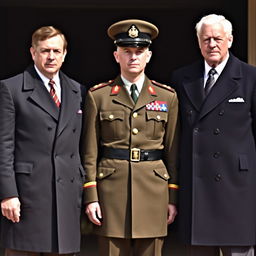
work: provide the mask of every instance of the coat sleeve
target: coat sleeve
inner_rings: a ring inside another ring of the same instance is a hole
[[[92,93],[89,91],[86,97],[84,111],[84,120],[82,136],[82,158],[83,166],[85,170],[86,178],[85,176],[84,193],[84,202],[87,203],[98,201],[97,188],[96,178],[97,168],[99,141],[99,127],[98,112],[96,104],[93,97]]]
[[[168,112],[168,123],[167,123],[165,135],[164,140],[164,159],[165,165],[166,165],[170,176],[169,183],[169,203],[173,204],[177,204],[177,194],[179,186],[178,185],[178,177],[177,172],[178,166],[177,168],[178,160],[178,147],[179,131],[178,108],[178,100],[176,92],[172,93],[172,98],[170,106]]]
[[[13,100],[11,94],[4,82],[0,82],[0,142],[0,200],[11,197],[18,196],[18,193],[15,179],[14,164],[14,158],[15,136],[15,109]]]

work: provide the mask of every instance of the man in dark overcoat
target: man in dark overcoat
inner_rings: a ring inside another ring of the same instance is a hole
[[[219,249],[221,248],[223,255],[254,255],[253,249],[256,239],[256,151],[255,143],[256,123],[256,68],[241,61],[229,52],[233,40],[231,23],[222,16],[218,15],[209,15],[202,18],[196,27],[199,44],[203,59],[189,66],[184,67],[174,72],[172,78],[173,86],[177,89],[180,105],[181,123],[180,182],[179,207],[179,232],[182,238],[189,246],[189,255],[219,255]]]
[[[22,73],[0,82],[0,195],[2,216],[1,221],[1,246],[6,248],[6,256],[17,255],[21,256],[25,255],[54,254],[72,254],[80,250],[80,220],[81,202],[84,173],[80,160],[79,145],[82,117],[82,112],[81,108],[83,87],[75,81],[69,78],[60,70],[67,51],[67,43],[64,35],[56,28],[49,26],[37,29],[32,36],[32,46],[30,50],[34,64],[29,67]]]
[[[84,166],[86,171],[85,196],[86,212],[90,219],[95,225],[95,231],[99,236],[99,255],[121,256],[160,256],[164,238],[167,233],[167,226],[174,221],[176,213],[177,174],[176,169],[178,102],[176,92],[170,87],[151,80],[144,73],[145,68],[151,57],[149,46],[158,33],[157,27],[149,22],[138,20],[124,20],[114,24],[108,29],[108,33],[117,46],[114,56],[116,61],[120,66],[121,73],[117,78],[93,87],[89,90],[86,100],[84,134],[82,141]]]

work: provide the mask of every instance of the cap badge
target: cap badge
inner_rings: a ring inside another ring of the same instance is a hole
[[[128,31],[128,33],[129,37],[134,38],[138,37],[139,31],[135,25],[132,25]]]

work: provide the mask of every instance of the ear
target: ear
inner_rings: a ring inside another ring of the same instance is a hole
[[[114,51],[113,54],[115,59],[118,64],[119,62],[119,56],[117,51]]]
[[[65,50],[63,54],[62,62],[64,62],[67,52],[67,50]]]
[[[150,60],[152,55],[152,51],[147,50],[149,51],[147,51],[147,56],[146,63],[149,63]]]
[[[35,59],[35,54],[36,50],[31,46],[30,48],[30,52],[33,60]]]
[[[228,48],[231,48],[233,41],[233,35],[230,35],[228,39]]]

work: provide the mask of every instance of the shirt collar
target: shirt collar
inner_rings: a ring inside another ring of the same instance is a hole
[[[36,66],[35,64],[34,66],[37,73],[41,79],[43,81],[44,85],[48,87],[49,86],[48,84],[50,80],[50,79],[43,75]],[[56,87],[60,87],[60,83],[59,72],[57,72],[57,74],[51,79],[54,80],[55,84]]]
[[[137,87],[139,93],[141,92],[145,79],[145,75],[141,76],[136,82],[137,83],[135,83]],[[121,78],[124,83],[125,88],[127,89],[130,94],[130,88],[132,84],[135,84],[133,83],[131,82],[126,79],[121,75]]]
[[[229,53],[227,53],[227,55],[225,59],[217,66],[215,68],[216,72],[217,70],[217,75],[219,76],[225,67],[226,64],[229,58]],[[205,68],[205,77],[208,77],[208,73],[209,71],[212,67],[208,65],[209,64],[205,61],[204,60]]]

